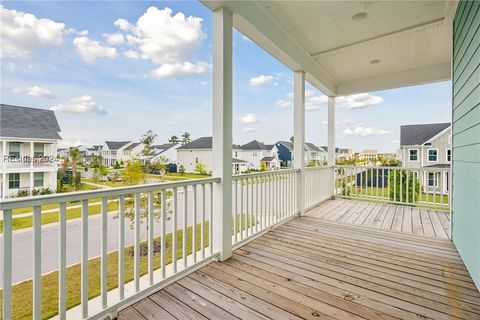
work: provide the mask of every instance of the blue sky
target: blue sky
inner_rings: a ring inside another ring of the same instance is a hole
[[[212,27],[210,10],[197,2],[3,2],[2,12],[1,103],[55,110],[62,130],[63,144],[101,144],[105,140],[136,140],[146,131],[150,129],[157,133],[159,143],[167,140],[171,135],[189,131],[194,138],[211,134],[211,53]],[[357,150],[372,149],[387,152],[394,152],[398,147],[400,124],[450,122],[451,91],[449,82],[439,83],[386,91],[366,93],[362,95],[339,99],[337,111],[337,145]],[[293,131],[293,118],[291,102],[292,72],[237,31],[234,36],[234,143],[244,143],[254,139],[270,143],[280,140],[288,140]],[[319,91],[307,84],[306,138],[310,141],[323,146],[327,140],[326,124],[327,116],[325,98]]]

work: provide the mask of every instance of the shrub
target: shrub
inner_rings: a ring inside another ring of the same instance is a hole
[[[390,200],[400,202],[402,199],[402,202],[414,203],[414,196],[418,200],[420,196],[420,182],[413,172],[408,172],[408,173],[404,170],[392,170],[389,174],[389,196]],[[400,193],[403,196],[400,199]],[[408,200],[407,197],[407,189],[408,191]],[[407,182],[407,176],[408,178],[408,185]]]
[[[20,190],[18,191],[16,196],[19,197],[26,197],[30,195],[30,191],[27,189],[22,189],[24,190]]]
[[[179,173],[182,175],[186,174],[185,173],[185,167],[182,165],[180,165],[179,169]]]
[[[207,170],[206,172],[204,165],[202,163],[198,162],[197,164],[196,162],[195,168],[195,172],[196,172],[201,175],[205,175],[207,174]]]

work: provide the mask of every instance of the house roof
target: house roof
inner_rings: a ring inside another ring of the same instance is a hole
[[[178,148],[179,149],[212,149],[212,137],[201,137],[188,143]]]
[[[232,163],[246,163],[247,161],[235,158],[232,158]]]
[[[268,144],[266,145],[265,145],[267,149],[268,150],[272,150],[275,145],[276,144]]]
[[[177,144],[173,143],[166,143],[158,145],[153,145],[152,148],[157,149],[161,149],[163,150],[170,149],[170,148],[175,146]]]
[[[0,104],[0,136],[5,137],[26,138],[49,139],[62,139],[58,133],[61,131],[55,115],[53,111],[49,110]]]
[[[400,128],[400,145],[420,145],[424,143],[444,130],[450,127],[450,123],[433,123],[431,124],[403,125]]]
[[[131,141],[105,141],[105,143],[110,150],[117,150],[124,146],[125,145],[129,143],[131,143]]]
[[[131,144],[124,149],[125,150],[131,150],[141,144],[139,143],[133,143]]]
[[[306,147],[307,146],[314,151],[322,152],[320,151],[323,151],[312,143],[306,142],[305,143]]]
[[[92,148],[88,148],[91,150],[97,151],[102,149],[103,146],[101,145],[93,145]]]
[[[290,141],[280,141],[278,142],[282,144],[290,150],[293,150],[293,143]]]
[[[268,149],[265,144],[256,140],[252,140],[246,144],[242,145],[240,148],[244,150],[268,150]]]
[[[271,156],[266,156],[268,157],[264,157],[259,161],[269,162],[275,159],[275,157]]]

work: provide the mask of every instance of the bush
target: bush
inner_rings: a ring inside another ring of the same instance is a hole
[[[197,164],[196,162],[195,168],[195,172],[196,172],[201,175],[205,175],[207,174],[207,170],[206,172],[204,165],[202,163],[198,162]]]
[[[112,168],[116,169],[120,169],[121,167],[120,163],[117,161],[116,160],[114,167]]]
[[[179,173],[182,175],[186,174],[185,173],[185,167],[182,165],[180,165],[179,169]]]
[[[22,189],[24,190],[19,190],[17,193],[16,197],[26,197],[30,195],[30,191],[27,189]]]
[[[403,170],[392,170],[389,174],[389,196],[390,200],[394,201],[403,202],[414,203],[414,196],[418,200],[420,196],[420,182],[413,172],[408,173]],[[407,197],[407,189],[408,191],[408,200]],[[400,193],[402,195],[402,199],[400,197]],[[408,178],[408,185],[407,182],[407,176]]]

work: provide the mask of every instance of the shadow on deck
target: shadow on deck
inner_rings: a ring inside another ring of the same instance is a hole
[[[338,214],[346,204],[342,201],[328,201],[313,210],[307,215],[284,224],[236,250],[232,258],[224,262],[214,262],[183,278],[119,313],[119,319],[337,319],[415,319],[420,318],[443,319],[480,319],[480,296],[451,240],[415,235],[413,221],[411,234],[402,233],[406,211],[402,212],[401,232],[391,232],[397,228],[394,215],[391,226],[382,230],[364,227],[364,223],[355,226],[356,217],[351,225],[323,219],[315,216],[328,217],[326,210],[330,208],[331,215]],[[363,221],[375,221],[378,214],[373,218],[368,214]],[[381,228],[392,207],[388,206]],[[373,203],[372,211],[379,209]],[[422,223],[423,235],[427,233]]]

